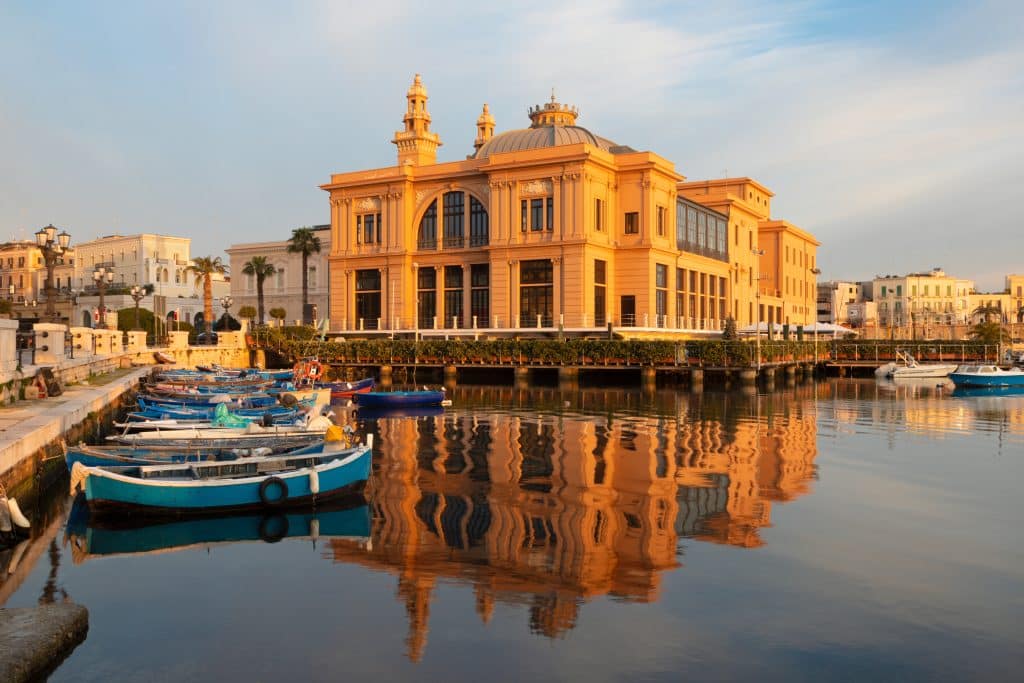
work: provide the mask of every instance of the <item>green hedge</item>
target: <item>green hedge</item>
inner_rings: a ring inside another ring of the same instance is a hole
[[[311,334],[310,328],[285,329],[256,331],[257,342],[292,359],[317,355],[323,362],[342,363],[407,364],[411,363],[597,365],[670,365],[681,364],[712,367],[745,367],[755,363],[755,342],[713,340],[659,341],[573,339],[562,341],[544,339],[460,340],[424,340],[416,342],[408,339],[353,340],[321,342]],[[963,355],[968,358],[984,356],[985,346],[977,342],[902,342],[794,341],[776,341],[762,340],[761,345],[762,362],[808,361],[832,358],[844,360],[887,361],[894,358],[896,349],[907,350],[922,360],[957,360]],[[996,349],[990,345],[987,352],[992,355]]]
[[[744,341],[639,341],[574,339],[565,341],[535,339],[513,340],[427,340],[416,342],[409,340],[357,340],[322,342],[315,339],[267,339],[271,346],[292,359],[315,355],[325,362],[342,363],[369,362],[379,364],[436,363],[479,364],[666,365],[684,364],[716,367],[729,366],[749,366],[755,359],[754,343]],[[763,361],[810,360],[814,358],[814,345],[808,342],[766,342],[761,344]]]

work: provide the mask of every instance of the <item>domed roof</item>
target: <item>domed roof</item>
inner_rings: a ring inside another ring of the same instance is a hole
[[[538,127],[508,131],[494,136],[483,145],[476,154],[474,158],[485,158],[492,154],[583,143],[589,144],[607,151],[616,146],[614,142],[595,135],[585,128],[577,126],[547,125]]]
[[[508,131],[490,138],[481,146],[473,157],[478,159],[487,158],[492,154],[585,143],[615,154],[632,151],[629,147],[619,145],[605,138],[595,135],[585,128],[575,125],[578,109],[557,103],[553,94],[550,102],[530,108],[529,112],[532,123],[531,128]]]

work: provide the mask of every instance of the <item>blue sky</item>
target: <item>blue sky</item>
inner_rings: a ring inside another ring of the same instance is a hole
[[[987,289],[1001,287],[1003,273],[1024,271],[1024,228],[1007,200],[1022,193],[1024,147],[1024,3],[667,2],[507,3],[382,1],[372,3],[302,2],[0,2],[0,238],[27,236],[49,221],[68,229],[78,241],[113,232],[157,231],[193,237],[193,254],[219,253],[233,242],[283,238],[296,226],[328,222],[328,198],[318,187],[333,172],[391,165],[396,157],[390,138],[401,125],[405,91],[414,72],[422,72],[444,161],[469,154],[481,103],[489,102],[499,131],[527,126],[526,109],[556,91],[560,100],[580,107],[580,124],[607,138],[664,155],[689,179],[748,174],[777,192],[773,212],[815,233],[823,243],[819,258],[823,278],[861,278],[940,266]]]

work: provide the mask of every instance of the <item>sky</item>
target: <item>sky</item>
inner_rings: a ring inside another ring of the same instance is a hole
[[[1012,198],[1024,194],[1024,3],[1018,2],[681,2],[416,2],[381,0],[374,2],[61,2],[0,0],[0,239],[27,238],[48,222],[68,230],[76,242],[111,233],[158,232],[192,237],[192,255],[219,255],[232,243],[285,239],[295,227],[330,222],[327,194],[318,188],[333,173],[395,165],[393,135],[402,125],[406,91],[414,73],[422,73],[435,130],[442,138],[438,161],[457,160],[472,152],[476,118],[487,101],[499,131],[527,127],[526,107],[547,100],[553,87],[560,101],[580,107],[579,125],[622,144],[659,153],[690,180],[749,175],[774,191],[773,212],[818,236],[820,279],[861,279],[940,267],[987,290],[1002,289],[1004,274],[1024,271],[1024,223],[1014,216]]]

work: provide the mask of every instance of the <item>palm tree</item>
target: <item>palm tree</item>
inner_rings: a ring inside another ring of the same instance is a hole
[[[999,323],[993,322],[981,322],[972,326],[969,334],[972,339],[982,342],[986,344],[994,345],[1010,341],[1010,335]]]
[[[305,318],[306,305],[308,301],[308,257],[312,254],[321,252],[321,244],[313,229],[309,227],[303,227],[293,230],[286,252],[302,254],[302,290],[303,318]]]
[[[185,270],[194,274],[196,287],[203,286],[204,309],[203,318],[208,338],[212,339],[213,304],[212,279],[213,274],[226,275],[229,269],[228,265],[222,262],[221,257],[213,257],[207,256],[194,258],[192,263]]]
[[[244,264],[242,272],[247,275],[255,276],[257,289],[257,308],[258,322],[261,326],[264,322],[264,292],[263,287],[265,279],[273,275],[277,272],[273,264],[268,263],[265,256],[254,256],[249,261]]]
[[[981,316],[981,323],[996,322],[1002,321],[1002,310],[1000,307],[990,304],[984,304],[978,306],[972,313],[973,316]]]

